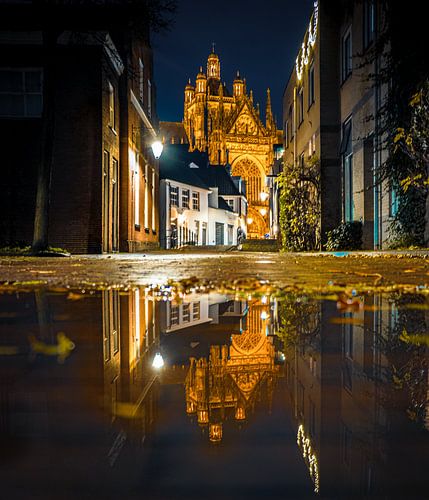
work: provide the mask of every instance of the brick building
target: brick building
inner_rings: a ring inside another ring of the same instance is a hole
[[[377,3],[371,0],[351,3],[347,9],[339,2],[327,2],[322,0],[315,3],[315,7],[292,73],[284,93],[283,104],[285,164],[305,164],[315,154],[320,162],[321,190],[321,212],[320,223],[323,243],[327,233],[342,222],[363,221],[363,248],[381,248],[388,240],[388,230],[396,210],[396,196],[386,186],[377,183],[377,171],[385,158],[377,120],[386,90],[382,85],[377,85],[371,76],[379,72],[383,62],[379,59],[364,63],[369,51],[373,48],[381,21],[382,12],[377,12]]]
[[[152,59],[148,26],[135,31],[128,29],[126,9],[117,13],[99,5],[86,12],[83,4],[54,11],[57,17],[55,38],[50,61],[54,89],[52,98],[54,114],[49,220],[49,244],[66,248],[73,253],[92,253],[122,251],[138,251],[158,244],[158,223],[157,204],[158,166],[150,147],[156,136],[157,124]],[[43,37],[47,30],[43,13],[31,2],[2,2],[0,32],[0,132],[5,145],[0,206],[0,244],[32,243],[37,177],[43,143],[43,104],[46,100],[46,69],[48,49]]]

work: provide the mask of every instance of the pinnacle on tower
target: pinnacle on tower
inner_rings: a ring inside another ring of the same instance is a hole
[[[266,128],[271,130],[274,126],[274,120],[272,112],[271,99],[270,90],[268,87],[267,91],[266,112]]]

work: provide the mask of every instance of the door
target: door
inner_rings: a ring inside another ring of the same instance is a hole
[[[108,151],[103,151],[103,191],[102,214],[102,223],[103,227],[102,232],[102,252],[110,252],[109,243],[109,226],[110,218],[109,214],[110,200],[110,156]]]
[[[216,245],[223,245],[224,243],[224,225],[225,224],[216,222]]]
[[[108,151],[104,151],[103,156],[103,166],[102,221],[102,252],[114,252],[119,250],[119,166],[118,161],[114,158],[111,159]]]
[[[111,248],[113,252],[117,252],[119,249],[119,181],[119,165],[117,160],[113,157],[112,164],[111,194],[112,201],[111,204],[112,215],[111,220]]]

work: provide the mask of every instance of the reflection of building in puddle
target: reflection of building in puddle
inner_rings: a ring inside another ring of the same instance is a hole
[[[190,358],[190,367],[185,381],[186,393],[186,410],[189,415],[196,415],[198,424],[204,427],[208,426],[209,438],[212,443],[219,443],[223,437],[223,422],[231,418],[238,422],[244,421],[255,408],[257,402],[262,401],[270,408],[275,383],[279,368],[275,364],[275,349],[272,343],[272,337],[267,336],[269,319],[269,306],[259,304],[250,307],[246,319],[246,329],[240,334],[231,335],[232,346],[211,346],[209,357]]]

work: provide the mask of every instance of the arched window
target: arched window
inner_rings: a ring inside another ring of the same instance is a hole
[[[246,183],[246,193],[247,199],[249,203],[254,203],[258,204],[260,200],[260,194],[262,190],[262,182],[261,175],[260,171],[255,163],[248,159],[243,159],[233,166],[232,171],[233,176],[240,176]]]

